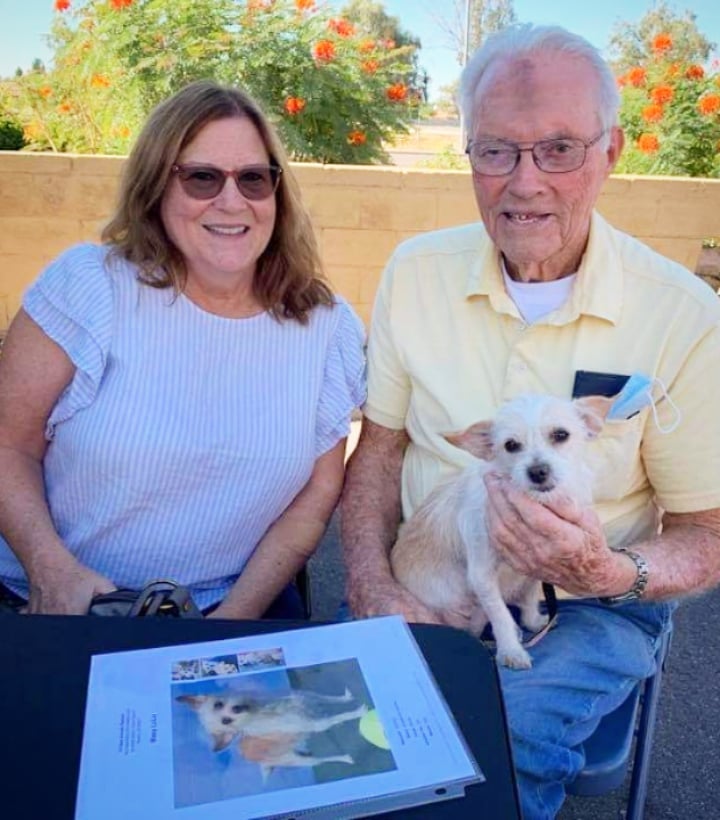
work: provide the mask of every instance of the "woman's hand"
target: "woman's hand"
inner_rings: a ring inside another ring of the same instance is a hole
[[[117,586],[109,579],[73,560],[62,565],[35,571],[29,576],[30,584],[30,594],[26,612],[30,614],[73,614],[78,615],[87,614],[93,597],[115,590]]]

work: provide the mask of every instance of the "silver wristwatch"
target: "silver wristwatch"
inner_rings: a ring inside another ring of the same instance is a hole
[[[615,605],[629,602],[637,600],[641,598],[647,585],[649,578],[649,568],[645,559],[639,554],[623,547],[620,547],[615,550],[625,554],[632,559],[636,566],[637,574],[632,588],[627,592],[619,595],[607,597],[600,597],[598,600],[602,603],[608,605]]]

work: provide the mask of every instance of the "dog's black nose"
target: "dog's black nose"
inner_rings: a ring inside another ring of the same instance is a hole
[[[232,723],[233,719],[229,717],[225,717],[221,718],[221,723],[224,725],[228,725]]]
[[[543,485],[549,477],[551,472],[550,466],[546,463],[536,463],[527,468],[527,473],[529,478],[532,483],[538,485]]]

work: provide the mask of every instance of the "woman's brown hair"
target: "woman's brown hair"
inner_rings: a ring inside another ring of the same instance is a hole
[[[324,279],[320,257],[310,219],[301,199],[299,187],[279,138],[256,102],[243,91],[207,81],[198,81],[187,86],[152,110],[124,165],[116,211],[102,233],[102,241],[113,246],[113,252],[138,266],[140,280],[151,286],[183,291],[187,276],[184,258],[168,237],[161,218],[161,201],[171,176],[171,170],[184,147],[210,122],[233,117],[247,117],[257,129],[272,162],[282,169],[276,194],[276,217],[273,232],[267,247],[258,261],[254,281],[254,295],[277,318],[291,318],[306,323],[308,311],[318,305],[333,305],[332,291]]]

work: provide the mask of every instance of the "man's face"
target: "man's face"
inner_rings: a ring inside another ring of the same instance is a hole
[[[523,152],[516,168],[510,174],[498,177],[486,176],[473,172],[474,189],[481,216],[491,238],[503,254],[510,273],[523,281],[546,281],[563,277],[577,270],[587,240],[592,210],[601,188],[620,155],[623,139],[621,129],[613,128],[608,136],[588,148],[584,166],[568,173],[546,173],[537,167],[530,152]],[[583,60],[551,51],[520,60],[505,59],[491,66],[477,90],[471,139],[504,139],[526,147],[539,140],[563,137],[590,141],[601,131],[597,100],[597,80],[591,67]]]

